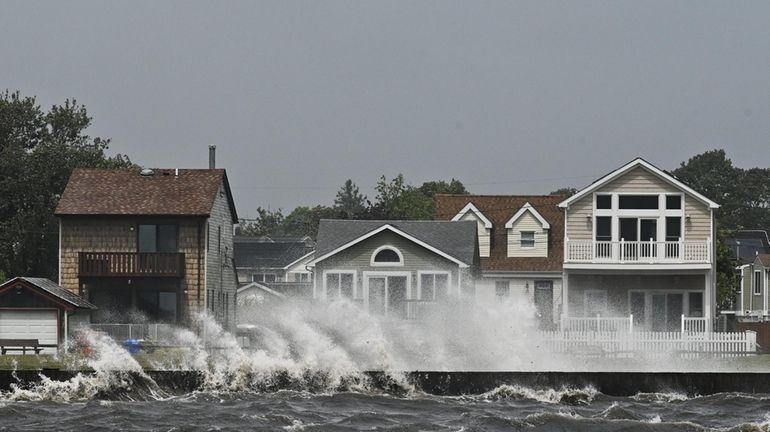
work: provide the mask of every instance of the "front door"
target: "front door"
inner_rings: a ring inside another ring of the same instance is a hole
[[[368,280],[368,309],[371,314],[376,315],[384,315],[386,310],[385,304],[386,300],[386,277],[370,277]]]
[[[550,330],[553,326],[553,281],[547,280],[549,281],[534,281],[534,300],[537,313],[539,329],[546,330]]]

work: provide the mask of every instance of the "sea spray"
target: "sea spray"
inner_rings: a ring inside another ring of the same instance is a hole
[[[93,370],[93,372],[80,372],[67,381],[54,381],[41,373],[39,382],[28,384],[11,384],[11,390],[5,394],[0,393],[0,399],[14,401],[55,401],[62,402],[79,401],[103,398],[110,399],[142,399],[163,397],[164,394],[131,355],[107,336],[96,332],[85,332],[81,334],[91,348],[91,354],[76,361],[74,366],[81,370]]]

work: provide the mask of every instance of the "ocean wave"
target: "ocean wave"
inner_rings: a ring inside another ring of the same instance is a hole
[[[600,393],[593,387],[589,386],[581,388],[577,388],[563,387],[559,389],[545,388],[547,389],[535,389],[518,385],[511,385],[505,384],[487,392],[481,394],[474,397],[475,399],[488,400],[494,401],[504,399],[510,399],[519,400],[528,399],[551,404],[567,404],[571,405],[590,404]]]
[[[677,402],[682,402],[700,396],[695,396],[691,397],[686,394],[678,392],[656,392],[654,393],[638,393],[630,398],[641,402],[666,403]]]

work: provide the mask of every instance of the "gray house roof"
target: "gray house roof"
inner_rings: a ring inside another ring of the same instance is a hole
[[[0,285],[0,288],[10,285],[18,281],[23,281],[48,293],[77,308],[90,309],[97,309],[97,307],[81,297],[63,288],[51,280],[43,278],[29,277],[17,277]]]
[[[468,265],[473,265],[476,248],[476,223],[471,221],[409,221],[393,220],[389,221],[377,220],[339,220],[321,219],[319,226],[316,253],[317,260],[321,260],[327,255],[346,245],[351,244],[371,233],[386,226],[389,226],[430,246]]]

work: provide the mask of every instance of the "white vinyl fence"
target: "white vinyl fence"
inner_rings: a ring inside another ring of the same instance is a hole
[[[587,331],[610,332],[633,332],[644,329],[640,328],[635,328],[633,314],[626,317],[606,317],[599,315],[591,317],[562,317],[561,326],[562,331]],[[688,317],[681,314],[680,332],[712,332],[713,326],[709,318],[697,317]]]
[[[581,355],[615,357],[638,357],[664,355],[673,355],[686,358],[707,357],[734,357],[755,354],[757,349],[756,333],[752,331],[740,332],[629,332],[605,331],[549,331],[538,333],[539,342],[549,351],[574,355]]]

